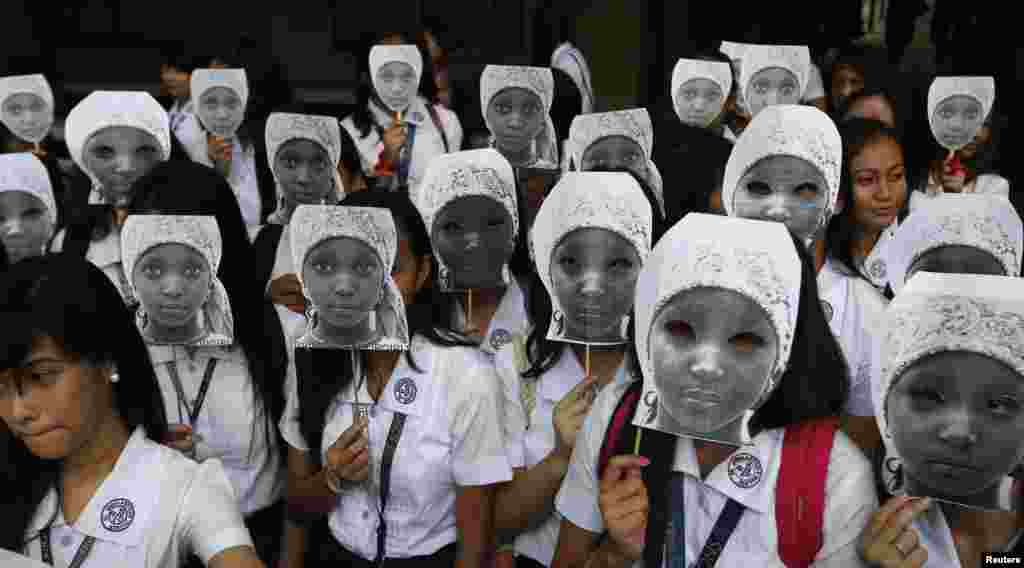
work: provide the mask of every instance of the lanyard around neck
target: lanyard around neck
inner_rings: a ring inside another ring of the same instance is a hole
[[[188,426],[194,426],[203,405],[217,365],[218,359],[211,357],[207,363],[201,385],[195,401],[194,406],[189,404],[184,391],[184,388],[179,375],[176,361],[168,361],[165,365],[175,388],[178,401],[179,420],[183,420],[182,406],[184,406],[185,411],[188,415]]]
[[[84,563],[90,553],[95,542],[95,538],[91,536],[87,536],[79,546],[73,559],[68,568],[80,568]],[[54,557],[53,559],[50,537],[50,528],[42,532],[40,536],[41,544],[41,554],[43,562],[54,567]]]

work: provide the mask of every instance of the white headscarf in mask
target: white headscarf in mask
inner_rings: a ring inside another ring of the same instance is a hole
[[[294,266],[308,304],[307,329],[297,345],[304,347],[334,347],[313,335],[313,330],[316,320],[316,309],[310,300],[302,278],[303,268],[307,257],[314,248],[325,241],[337,238],[350,238],[365,244],[375,252],[383,268],[380,301],[373,315],[375,328],[382,331],[381,337],[369,344],[357,346],[364,350],[408,350],[409,336],[405,309],[401,293],[391,276],[398,252],[398,241],[397,230],[391,214],[388,210],[374,207],[353,207],[326,205],[300,205],[296,209],[289,227]]]
[[[652,160],[653,142],[653,129],[648,110],[643,108],[579,115],[574,118],[570,128],[568,149],[575,170],[580,170],[583,156],[592,145],[607,137],[620,136],[629,139],[638,144],[643,152],[648,174],[647,179],[653,191],[661,213],[664,217],[665,212],[662,179],[656,166]]]
[[[333,117],[288,113],[272,113],[268,118],[265,129],[265,136],[268,162],[276,184],[279,202],[277,209],[267,222],[282,224],[286,223],[287,206],[277,176],[275,165],[277,155],[282,146],[293,140],[308,140],[317,144],[326,151],[334,172],[335,188],[339,193],[344,190],[337,171],[340,160],[341,144],[341,133],[339,121]]]
[[[541,101],[545,118],[544,126],[536,140],[536,157],[554,168],[558,165],[558,140],[550,114],[554,93],[554,80],[550,68],[522,66],[488,65],[482,73],[480,82],[481,86],[481,108],[486,122],[487,120],[487,110],[492,99],[503,90],[511,88],[520,88],[535,94]],[[486,127],[493,133],[494,127],[488,122]]]
[[[18,191],[27,193],[32,195],[41,201],[45,208],[51,224],[56,223],[57,211],[55,199],[50,178],[45,167],[39,159],[32,153],[11,153],[9,154],[0,154],[0,193],[11,191]]]
[[[740,181],[750,168],[763,159],[773,156],[789,156],[802,159],[813,165],[821,174],[826,181],[828,196],[824,210],[818,225],[819,230],[826,225],[834,212],[838,197],[842,163],[842,144],[840,135],[834,123],[828,115],[813,107],[800,105],[776,105],[767,107],[752,120],[733,148],[726,166],[722,189],[722,203],[727,215],[735,215],[734,198]]]
[[[581,114],[589,114],[594,112],[595,100],[591,78],[591,72],[586,59],[581,51],[568,41],[559,45],[552,54],[550,67],[561,70],[570,76],[580,92],[582,101]]]
[[[750,100],[748,92],[751,87],[752,79],[761,71],[771,68],[782,68],[793,74],[797,81],[798,100],[802,100],[810,74],[811,62],[809,49],[805,46],[757,45],[749,45],[743,54],[741,69],[741,79],[739,84],[746,100]]]
[[[132,295],[138,299],[134,269],[143,256],[155,247],[167,244],[185,245],[201,254],[206,261],[210,272],[210,292],[200,311],[207,334],[194,345],[206,346],[213,345],[230,345],[234,343],[233,318],[227,293],[217,275],[222,255],[222,246],[220,230],[215,218],[211,216],[149,215],[130,215],[126,220],[121,233],[122,262]],[[145,329],[148,318],[143,305],[136,312],[140,329]]]
[[[924,202],[909,215],[899,227],[888,249],[890,284],[894,292],[898,294],[904,285],[908,270],[923,254],[945,246],[967,246],[986,252],[998,260],[1005,270],[1007,276],[1017,276],[1021,273],[1022,251],[1024,247],[1024,228],[1020,217],[1009,200],[999,196],[943,194]]]
[[[991,111],[995,100],[996,92],[995,78],[988,76],[948,76],[946,77],[936,77],[930,86],[927,98],[927,109],[929,122],[933,135],[938,142],[942,143],[936,132],[933,118],[938,106],[948,99],[957,96],[967,96],[976,100],[981,104],[982,117],[979,123],[979,127]],[[960,148],[946,147],[950,150],[956,150]],[[976,136],[976,131],[971,137]]]
[[[789,231],[778,223],[691,213],[670,229],[659,241],[642,270],[637,283],[635,307],[636,318],[635,335],[636,350],[644,377],[643,395],[632,424],[680,436],[708,434],[684,431],[658,402],[665,400],[656,385],[653,360],[649,351],[652,326],[660,311],[680,294],[698,288],[710,287],[734,291],[754,302],[765,311],[776,334],[778,349],[776,359],[768,376],[764,378],[764,388],[757,402],[747,413],[746,419],[773,394],[788,365],[799,315],[802,266]]]
[[[171,150],[169,119],[167,113],[148,92],[122,91],[94,91],[75,106],[69,114],[65,122],[65,136],[70,155],[79,168],[88,175],[93,184],[94,192],[100,187],[100,182],[96,175],[85,166],[84,153],[86,144],[91,137],[105,128],[116,127],[133,127],[154,136],[159,146],[161,162],[169,159]]]
[[[530,250],[540,278],[552,301],[552,316],[547,335],[548,340],[579,342],[566,337],[565,310],[559,301],[551,274],[551,255],[566,236],[579,229],[596,228],[610,231],[623,238],[633,246],[642,264],[647,258],[651,248],[653,215],[650,204],[636,180],[626,172],[569,172],[562,177],[541,205],[530,231]],[[629,320],[626,316],[622,325],[621,344],[627,342],[625,330]]]
[[[204,128],[217,136],[228,138],[234,136],[243,120],[249,96],[247,77],[245,69],[195,69],[191,76],[191,92],[193,107]],[[230,128],[220,128],[210,120],[208,113],[204,111],[201,101],[203,95],[211,89],[220,87],[231,90],[240,100],[240,108],[232,115]]]
[[[20,138],[29,142],[40,143],[49,133],[54,121],[54,98],[51,87],[45,77],[41,74],[11,76],[0,78],[0,121],[13,133]],[[9,97],[20,94],[28,94],[41,98],[45,108],[37,120],[26,129],[16,117],[10,116],[4,107]]]
[[[369,55],[369,65],[372,83],[379,97],[389,107],[392,112],[404,112],[415,99],[418,94],[419,85],[423,68],[423,59],[421,53],[416,45],[404,44],[402,45],[376,45],[371,48]],[[414,75],[414,81],[404,101],[400,105],[392,106],[381,92],[382,87],[379,83],[377,76],[383,66],[396,62],[405,63],[412,68]]]
[[[681,121],[685,119],[677,102],[680,89],[688,82],[695,79],[704,79],[715,83],[723,93],[722,100],[722,106],[719,107],[717,115],[720,115],[730,94],[733,82],[733,73],[732,68],[729,64],[722,61],[711,61],[681,58],[677,61],[672,73],[670,94],[674,110]]]
[[[494,149],[487,148],[444,154],[433,159],[428,167],[422,183],[410,189],[410,198],[424,220],[428,233],[433,237],[435,219],[442,209],[454,200],[464,197],[477,195],[487,197],[501,204],[512,218],[512,237],[513,243],[519,234],[519,224],[516,188],[514,171],[507,159]],[[450,270],[438,254],[435,258],[439,266],[438,282],[442,290],[448,291],[452,289]],[[506,262],[502,277],[503,284],[508,284],[512,278]]]
[[[1024,280],[1017,277],[982,275],[944,274],[922,272],[915,274],[887,308],[881,354],[881,371],[873,390],[878,425],[889,457],[899,459],[899,452],[889,426],[887,403],[890,394],[903,373],[914,364],[928,356],[951,351],[964,351],[988,357],[1002,363],[1024,379]]]

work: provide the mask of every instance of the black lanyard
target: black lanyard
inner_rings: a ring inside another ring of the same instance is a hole
[[[79,546],[73,559],[68,568],[80,568],[83,564],[90,553],[95,542],[95,538],[91,536],[87,536]],[[51,566],[55,566],[51,548],[50,533],[50,528],[41,533],[40,537],[41,543],[41,554],[43,562]]]
[[[377,535],[377,553],[374,565],[379,568],[383,563],[385,558],[386,522],[384,513],[390,490],[390,474],[395,452],[406,420],[406,415],[394,412],[383,452],[381,466],[379,523]]]
[[[710,568],[714,567],[726,544],[733,533],[745,509],[740,503],[730,498],[718,518],[693,568]],[[685,481],[685,474],[676,474],[671,482],[670,495],[673,511],[669,529],[673,546],[666,548],[675,557],[666,559],[669,567],[685,565],[685,533],[683,516],[682,512],[685,508],[682,488]]]
[[[168,361],[165,365],[176,390],[178,401],[179,420],[183,420],[182,409],[183,405],[188,415],[188,424],[190,427],[194,426],[203,405],[219,359],[214,358],[210,358],[207,363],[203,378],[195,403],[194,407],[189,404],[184,393],[184,388],[179,376],[176,361]]]

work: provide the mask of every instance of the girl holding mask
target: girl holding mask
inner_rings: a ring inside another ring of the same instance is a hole
[[[52,247],[53,252],[64,251],[85,257],[102,269],[121,291],[127,302],[133,303],[125,275],[121,267],[120,227],[134,198],[134,183],[159,163],[169,159],[171,148],[168,115],[152,96],[143,92],[118,92],[96,91],[85,98],[71,111],[65,123],[66,137],[70,153],[77,166],[87,174],[93,185],[88,202],[99,206],[71,221],[66,229],[57,234]]]
[[[515,538],[515,549],[521,566],[551,565],[560,523],[552,508],[557,490],[565,475],[578,430],[590,406],[595,391],[612,382],[629,382],[631,373],[626,371],[623,323],[628,320],[634,283],[651,245],[652,206],[629,173],[567,173],[543,203],[530,237],[544,290],[537,290],[531,306],[539,324],[531,333],[526,349],[502,349],[495,362],[505,390],[504,429],[515,478],[498,493],[496,525],[501,535]],[[588,349],[590,353],[590,376],[586,375]],[[567,353],[564,342],[573,344]]]
[[[486,553],[493,545],[493,485],[512,479],[505,453],[499,416],[500,387],[490,362],[451,326],[434,323],[444,299],[426,287],[431,272],[430,243],[426,230],[407,197],[400,194],[365,192],[356,195],[381,221],[372,226],[384,229],[392,211],[396,222],[389,233],[363,235],[363,242],[397,242],[397,263],[385,267],[388,282],[400,291],[412,341],[405,356],[395,350],[352,351],[340,349],[295,349],[295,375],[288,380],[289,401],[280,429],[289,446],[289,502],[294,518],[328,518],[330,536],[325,543],[310,543],[308,565],[315,565],[316,560],[332,565],[368,566],[375,561],[416,561],[438,566],[483,566]],[[295,536],[288,560],[302,566],[302,535]],[[337,226],[321,225],[326,234],[350,233],[372,225]]]
[[[481,74],[481,106],[488,129],[492,136],[491,146],[498,150],[514,167],[525,167],[555,169],[559,167],[558,152],[558,139],[549,115],[552,102],[554,81],[550,69],[539,67],[488,65]]]
[[[118,292],[97,268],[77,256],[54,255],[24,262],[8,271],[0,295],[4,325],[0,354],[0,414],[6,426],[1,432],[8,452],[2,466],[9,490],[1,497],[9,525],[0,547],[21,552],[52,565],[71,565],[75,556],[88,565],[164,566],[196,553],[208,567],[262,567],[240,514],[229,482],[216,459],[200,465],[161,445],[167,428],[159,386],[142,340]],[[96,321],[104,322],[104,333],[96,334]]]
[[[197,118],[206,135],[203,151],[192,157],[194,161],[214,168],[227,179],[234,191],[247,227],[256,227],[264,222],[275,206],[275,199],[273,178],[269,166],[257,159],[258,150],[246,129],[245,118],[249,96],[248,82],[245,69],[196,69],[191,76],[191,91]]]
[[[1024,248],[1024,231],[1020,217],[1010,202],[1004,198],[977,195],[951,196],[944,195],[928,201],[908,216],[897,232],[890,246],[890,285],[897,294],[916,272],[979,274],[1006,276],[1017,276],[1021,274],[1021,261]]]
[[[393,188],[418,186],[424,178],[428,165],[439,155],[461,150],[463,136],[462,127],[457,115],[436,101],[437,88],[433,81],[433,66],[425,63],[422,49],[412,44],[375,45],[369,50],[368,63],[372,93],[367,89],[361,108],[340,123],[355,142],[360,154],[363,169],[377,185]],[[430,83],[430,88],[425,88],[425,83]]]
[[[588,171],[601,168],[626,168],[645,180],[654,191],[662,218],[665,214],[662,177],[651,158],[653,147],[653,129],[648,110],[641,108],[577,116],[571,124],[569,136],[570,168],[580,171]]]
[[[680,121],[691,126],[710,129],[735,142],[736,137],[724,123],[727,114],[735,103],[735,91],[731,63],[724,61],[704,59],[679,59],[673,69],[671,83],[673,107]]]
[[[429,230],[438,267],[437,280],[440,291],[446,293],[460,292],[465,301],[456,316],[464,322],[462,328],[467,335],[481,337],[481,350],[492,355],[505,345],[526,334],[529,328],[524,291],[520,281],[527,276],[523,270],[512,271],[513,261],[525,251],[520,237],[520,212],[516,192],[516,180],[511,164],[494,148],[460,152],[440,157],[431,163],[424,182],[417,188],[411,188],[410,196]]]
[[[898,495],[876,514],[870,530],[863,532],[861,548],[864,558],[875,565],[942,566],[980,566],[985,553],[1021,554],[1020,536],[1024,530],[1020,515],[1000,511],[1000,489],[1006,477],[1024,460],[1024,416],[1017,401],[1024,397],[1024,362],[1020,347],[1024,341],[1024,282],[1014,277],[922,273],[914,276],[889,307],[886,317],[886,333],[881,381],[876,387],[878,422],[891,454],[885,468],[894,473],[890,488]]]
[[[57,209],[48,174],[44,166],[32,153],[0,154],[0,240],[11,263],[27,258],[45,254],[55,229]]]
[[[277,210],[268,218],[268,223],[253,234],[261,282],[268,282],[268,295],[275,304],[285,309],[279,310],[286,328],[301,324],[301,319],[305,309],[301,286],[292,259],[292,252],[286,228],[295,209],[301,204],[337,204],[343,196],[337,172],[341,148],[341,132],[337,120],[332,117],[284,113],[272,113],[268,119],[266,126],[267,157],[273,173],[279,198]]]
[[[739,516],[730,537],[719,549],[718,566],[734,566],[744,562],[764,566],[785,566],[774,506],[785,466],[782,457],[789,430],[836,414],[845,403],[846,375],[839,347],[829,334],[818,302],[812,263],[796,238],[777,224],[691,213],[665,234],[644,266],[636,288],[636,351],[644,382],[618,383],[599,394],[577,440],[567,476],[555,503],[564,518],[553,566],[582,566],[593,561],[605,566],[694,565],[727,503]],[[877,502],[870,464],[845,435],[832,429],[818,475],[825,477],[820,545],[809,566],[856,566],[856,538]],[[644,428],[636,457],[632,429],[612,446],[606,430],[623,396],[640,393],[636,414],[624,418]],[[737,447],[699,441],[679,434],[723,439],[748,430],[751,445]],[[607,455],[611,457],[604,472],[597,470]]]

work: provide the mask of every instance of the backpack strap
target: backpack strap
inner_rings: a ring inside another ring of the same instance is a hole
[[[261,283],[266,286],[271,276],[276,259],[278,247],[283,234],[284,226],[276,223],[272,223],[264,226],[257,235],[253,245],[256,254],[257,274]]]
[[[602,476],[611,458],[620,453],[619,449],[635,437],[636,427],[631,423],[641,397],[642,389],[642,381],[634,381],[627,389],[615,408],[600,450],[597,469],[598,479]]]
[[[810,566],[822,545],[826,486],[830,457],[835,435],[839,427],[838,418],[818,419],[791,425],[786,428],[783,444],[779,475],[776,486],[776,511],[779,557],[788,568],[806,568]]]

